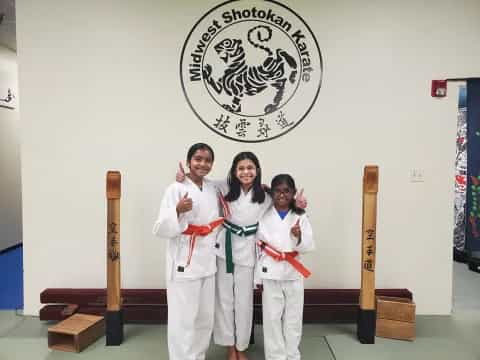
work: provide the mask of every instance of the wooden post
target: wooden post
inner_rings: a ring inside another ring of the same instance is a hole
[[[359,301],[359,313],[357,325],[357,336],[360,342],[366,344],[373,344],[375,340],[376,317],[375,302],[375,264],[376,242],[376,225],[377,203],[378,181],[378,166],[369,165],[364,168],[363,184],[362,235],[362,252],[361,275],[361,285]]]
[[[123,341],[123,315],[121,307],[121,300],[120,291],[121,287],[120,274],[120,208],[121,186],[121,174],[117,171],[108,171],[106,183],[107,207],[107,302],[106,325],[106,345],[120,345]]]

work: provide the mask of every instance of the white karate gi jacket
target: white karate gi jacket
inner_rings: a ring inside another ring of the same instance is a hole
[[[246,226],[256,224],[271,205],[272,203],[271,197],[266,192],[264,202],[261,204],[252,202],[252,196],[253,190],[251,189],[246,193],[241,190],[239,198],[232,202],[226,202],[229,207],[231,215],[227,220],[232,223],[239,226]],[[232,243],[233,263],[254,268],[256,260],[256,253],[255,246],[257,234],[246,236],[238,236],[232,233]],[[217,247],[216,252],[217,256],[225,259],[225,243],[226,229],[222,227],[217,237]],[[224,196],[228,193],[228,186],[225,181],[224,183],[217,182],[216,184],[221,190]]]
[[[207,179],[203,180],[202,190],[187,177],[183,183],[174,182],[166,190],[162,200],[158,217],[154,225],[153,233],[167,239],[166,264],[166,272],[167,282],[173,279],[197,279],[213,275],[216,271],[216,261],[215,246],[217,234],[221,225],[206,236],[197,236],[196,243],[191,260],[190,265],[186,266],[188,257],[190,236],[181,233],[187,229],[188,224],[201,225],[206,225],[219,218],[218,192],[213,182]],[[176,207],[177,203],[187,192],[193,203],[192,211],[180,214],[177,218]]]
[[[295,259],[302,263],[302,254],[314,250],[315,245],[313,239],[312,229],[306,213],[299,215],[290,210],[283,220],[281,218],[276,209],[272,206],[265,214],[260,221],[257,237],[279,251],[284,252],[298,251],[299,253]],[[260,256],[257,263],[256,274],[256,278],[278,280],[296,280],[304,277],[287,261],[277,261],[264,252],[260,252]],[[291,229],[295,224],[298,219],[300,219],[299,223],[301,230],[301,242],[297,245],[298,239],[291,234]]]

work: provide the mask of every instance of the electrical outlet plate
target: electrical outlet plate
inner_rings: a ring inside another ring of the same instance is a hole
[[[425,181],[424,176],[424,171],[423,169],[415,168],[411,170],[410,175],[410,182],[414,183],[423,182]]]

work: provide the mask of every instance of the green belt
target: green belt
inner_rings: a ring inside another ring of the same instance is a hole
[[[227,273],[233,273],[233,269],[234,267],[233,263],[232,248],[232,233],[238,236],[244,236],[244,237],[255,234],[258,228],[258,223],[251,225],[245,226],[241,226],[237,225],[225,220],[223,226],[226,230],[225,248],[226,264]]]

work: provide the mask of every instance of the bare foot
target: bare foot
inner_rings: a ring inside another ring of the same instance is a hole
[[[228,360],[237,360],[237,353],[235,347],[236,346],[228,346],[227,359]]]
[[[237,349],[237,359],[240,360],[248,360],[248,359],[244,351],[238,351]]]

